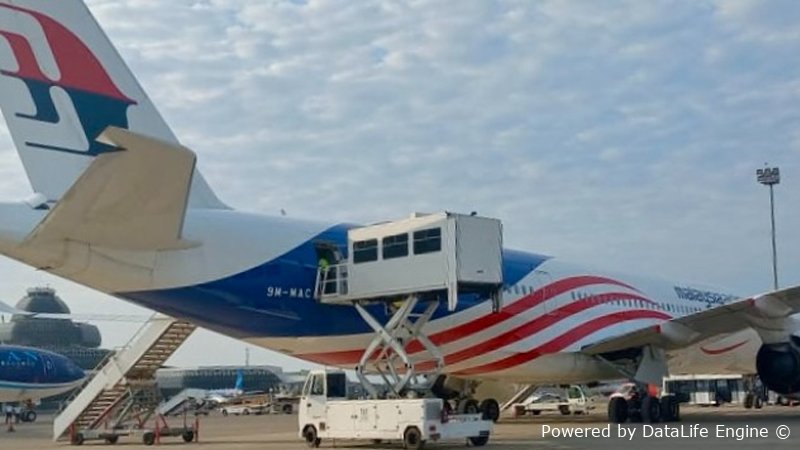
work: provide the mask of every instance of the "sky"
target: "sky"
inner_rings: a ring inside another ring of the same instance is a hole
[[[792,0],[648,1],[414,1],[87,0],[89,6],[179,138],[198,154],[198,166],[221,199],[235,208],[275,215],[353,222],[372,222],[402,217],[414,211],[473,211],[503,220],[506,246],[530,250],[595,267],[723,287],[726,291],[748,295],[768,290],[772,283],[768,190],[755,182],[755,170],[767,163],[781,167],[783,178],[776,191],[780,284],[800,284],[800,211],[800,91],[800,3]],[[5,259],[0,259],[0,299],[13,304],[33,285],[52,285],[76,313],[144,313],[135,306]],[[174,365],[241,364],[245,359],[244,345],[210,332],[198,332],[169,362]],[[5,127],[0,127],[0,199],[20,199],[32,192]],[[140,324],[99,323],[108,347],[123,345]],[[303,363],[265,350],[252,349],[250,362],[302,367]]]

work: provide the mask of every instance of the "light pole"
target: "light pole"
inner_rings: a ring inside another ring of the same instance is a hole
[[[780,173],[778,167],[765,167],[765,168],[757,170],[757,180],[759,183],[769,186],[771,215],[771,228],[773,272],[774,290],[778,290],[777,259],[776,241],[775,220],[775,212],[773,187],[780,183]]]

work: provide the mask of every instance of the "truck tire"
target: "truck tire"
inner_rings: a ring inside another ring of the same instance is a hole
[[[70,440],[71,445],[79,446],[84,444],[84,435],[81,433],[75,433],[71,438],[71,442]]]
[[[190,430],[185,430],[182,434],[182,438],[185,443],[189,443],[193,441],[195,436],[195,435],[194,431]]]
[[[30,423],[32,423],[36,421],[37,417],[37,413],[32,410],[30,410],[24,413],[24,421]]]
[[[484,446],[488,443],[489,437],[490,436],[479,436],[475,437],[469,437],[468,439],[472,446],[476,447],[480,447]]]
[[[111,436],[108,436],[103,440],[107,443],[105,444],[113,445],[117,444],[119,439],[119,436],[115,435]]]
[[[425,442],[420,431],[417,427],[411,426],[406,429],[404,433],[404,437],[403,441],[405,449],[410,450],[421,450],[424,446]]]
[[[458,402],[457,411],[458,414],[475,414],[480,413],[480,409],[478,403],[475,399],[467,398],[468,399],[463,399]]]
[[[744,406],[746,409],[750,409],[753,407],[754,403],[755,396],[752,392],[748,392],[745,396],[744,402]]]
[[[660,421],[661,417],[661,406],[658,398],[651,396],[647,396],[642,399],[641,406],[641,411],[642,419],[643,423],[656,423]]]
[[[318,437],[316,428],[312,425],[307,425],[303,431],[303,436],[305,440],[308,447],[311,448],[318,448],[322,440]]]
[[[628,404],[626,400],[622,397],[614,397],[610,399],[608,406],[608,418],[609,422],[618,424],[625,423],[628,419]]]
[[[680,403],[678,400],[678,398],[672,395],[668,395],[661,398],[661,420],[665,422],[674,422],[680,420]]]
[[[293,412],[293,408],[291,404],[285,404],[282,408],[283,413],[286,414],[292,414]]]
[[[498,422],[500,415],[500,410],[499,403],[495,399],[491,398],[482,401],[480,405],[480,410],[482,414],[482,418],[485,420],[490,420],[493,422]]]
[[[155,444],[156,438],[155,433],[151,432],[146,432],[145,434],[144,432],[142,439],[143,443],[147,446],[151,446]]]
[[[560,406],[559,407],[559,412],[563,415],[570,415],[571,411],[568,405],[562,405]]]

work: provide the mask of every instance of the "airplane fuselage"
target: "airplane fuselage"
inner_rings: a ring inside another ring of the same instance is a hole
[[[84,372],[74,363],[64,356],[50,352],[28,347],[0,345],[0,402],[17,402],[29,400],[36,400],[60,394],[74,388],[81,383],[85,376]]]
[[[0,214],[0,249],[11,257],[162,313],[188,320],[215,331],[312,362],[352,368],[372,337],[372,331],[352,307],[320,304],[314,297],[318,258],[317,248],[321,243],[337,246],[345,255],[347,231],[352,225],[321,223],[262,216],[228,210],[188,209],[182,238],[197,244],[182,250],[148,251],[126,251],[96,248],[76,242],[33,248],[19,243],[46,214],[23,205],[6,205],[14,214]],[[451,312],[441,305],[426,331],[444,353],[448,373],[477,378],[489,378],[522,381],[584,381],[620,377],[607,366],[578,351],[587,344],[729,302],[735,298],[712,289],[587,269],[539,254],[508,250],[503,255],[505,291],[502,311],[493,314],[489,299],[462,295],[457,311]],[[752,372],[754,356],[761,343],[757,334],[749,330],[700,344],[671,357],[670,367],[679,372],[683,366],[705,372]],[[432,362],[411,343],[411,351],[421,369]],[[378,319],[387,320],[389,311],[376,304],[369,309]]]

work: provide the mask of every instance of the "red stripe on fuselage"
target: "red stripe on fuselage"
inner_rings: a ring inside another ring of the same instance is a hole
[[[452,365],[476,357],[501,348],[519,341],[584,311],[596,306],[600,306],[618,300],[641,300],[650,304],[656,303],[640,295],[621,292],[614,292],[592,296],[573,302],[549,312],[505,333],[476,345],[445,356],[445,365]],[[427,363],[433,367],[433,361]],[[417,366],[422,370],[426,366]]]
[[[612,313],[584,323],[561,335],[543,344],[528,351],[517,353],[511,356],[490,363],[456,372],[457,375],[474,375],[505,370],[533,360],[543,355],[560,351],[572,344],[597,331],[607,327],[628,321],[640,319],[657,319],[668,320],[672,317],[660,311],[644,310],[635,310]]]
[[[490,327],[510,319],[547,301],[557,296],[578,288],[600,284],[609,284],[624,287],[639,292],[636,288],[625,283],[605,277],[595,276],[576,276],[566,278],[541,287],[532,293],[503,308],[497,313],[491,313],[454,327],[431,335],[430,338],[434,345],[441,346],[469,336]],[[315,353],[296,355],[301,358],[324,364],[345,366],[357,364],[363,354],[364,349],[357,349],[335,352]],[[418,341],[412,341],[406,348],[409,354],[419,353],[425,349]]]

